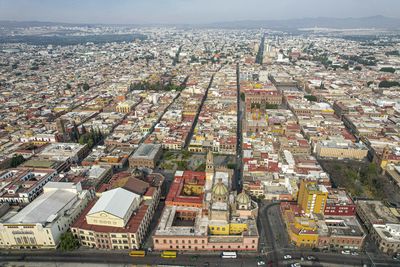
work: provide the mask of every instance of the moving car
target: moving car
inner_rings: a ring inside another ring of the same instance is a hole
[[[262,260],[259,260],[257,263],[258,266],[264,266],[265,264],[266,263]]]

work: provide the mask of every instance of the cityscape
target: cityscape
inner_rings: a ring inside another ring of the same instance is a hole
[[[0,18],[0,261],[2,266],[266,266],[358,266],[363,267],[400,266],[400,18],[378,15],[356,18],[336,18],[320,17],[312,19],[230,20],[226,22],[114,23],[47,22]]]

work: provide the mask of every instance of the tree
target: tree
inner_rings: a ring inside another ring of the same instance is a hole
[[[396,81],[390,81],[384,80],[379,83],[379,88],[388,88],[398,86],[400,86],[400,83]]]
[[[362,67],[361,66],[357,66],[353,68],[355,69],[353,70],[361,71],[362,69]]]
[[[60,249],[64,251],[69,251],[77,249],[79,246],[79,241],[75,238],[71,232],[66,232],[62,234],[60,238]]]
[[[68,82],[66,85],[66,89],[70,90],[71,88],[71,86]]]
[[[11,160],[11,167],[14,168],[18,166],[25,161],[25,158],[20,154],[17,154],[13,155],[13,156]]]
[[[82,90],[85,91],[89,90],[90,87],[88,83],[85,82],[82,86]]]
[[[394,73],[396,70],[392,67],[384,67],[380,69],[381,72],[385,72]]]
[[[317,97],[313,95],[306,95],[303,97],[312,102],[316,102],[317,101]]]
[[[204,172],[206,167],[206,165],[207,164],[203,163],[202,164],[198,166],[195,170],[195,171]]]
[[[241,100],[244,101],[245,101],[245,94],[242,92],[240,95]]]
[[[236,168],[236,164],[234,163],[228,163],[227,165],[228,169],[235,169]]]
[[[265,108],[268,109],[278,109],[279,105],[275,104],[266,103]]]

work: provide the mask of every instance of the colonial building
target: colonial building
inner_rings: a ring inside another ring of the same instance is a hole
[[[48,182],[43,188],[43,194],[41,195],[20,211],[14,215],[11,211],[3,217],[4,221],[0,222],[0,248],[9,249],[55,249],[59,245],[61,234],[65,233],[86,206],[91,197],[88,191],[81,189],[80,183],[77,184],[69,183]]]
[[[159,202],[161,189],[164,177],[158,174],[151,174],[143,181],[134,177],[123,177],[113,184],[122,186],[102,192],[99,198],[92,201],[71,227],[72,232],[79,240],[83,246],[104,249],[140,249],[152,218]]]
[[[162,149],[161,145],[157,144],[141,144],[139,147],[133,154],[129,159],[129,166],[132,168],[136,168],[143,167],[150,168],[154,169],[162,153]]]
[[[172,186],[167,197],[166,206],[163,211],[161,218],[153,238],[154,248],[158,250],[188,250],[193,251],[197,250],[212,251],[224,250],[251,251],[257,251],[259,237],[256,222],[258,211],[258,205],[244,192],[237,194],[231,190],[231,172],[215,171],[212,153],[208,152],[205,172],[177,172]]]

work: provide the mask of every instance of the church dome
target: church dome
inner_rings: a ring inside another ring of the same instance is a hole
[[[248,205],[251,201],[250,197],[243,191],[237,195],[236,200],[237,204],[242,205]]]
[[[221,182],[219,182],[213,186],[212,191],[213,195],[218,196],[225,196],[228,192],[228,190],[225,184]]]

